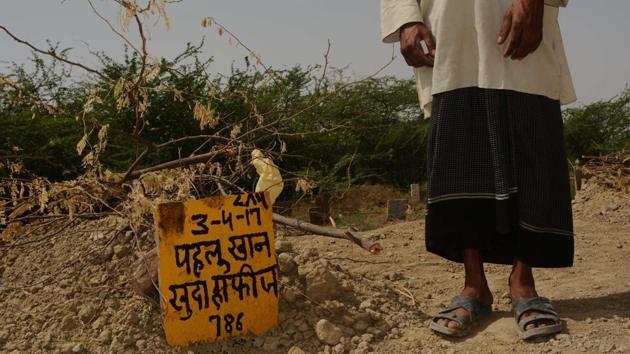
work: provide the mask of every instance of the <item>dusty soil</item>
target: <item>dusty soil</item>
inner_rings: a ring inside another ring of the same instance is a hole
[[[430,315],[440,310],[463,285],[462,267],[427,253],[423,247],[423,221],[395,223],[367,233],[384,247],[382,255],[374,256],[344,241],[312,236],[279,236],[278,250],[282,277],[280,327],[259,338],[240,338],[221,343],[198,345],[186,349],[170,348],[164,343],[159,308],[151,301],[133,294],[128,285],[126,270],[141,251],[153,247],[152,236],[148,233],[139,238],[132,237],[118,218],[74,223],[62,229],[67,221],[45,221],[25,227],[0,246],[0,352],[27,353],[52,352],[77,353],[187,352],[202,353],[342,353],[543,352],[547,353],[598,352],[630,353],[630,198],[626,192],[600,190],[590,186],[575,199],[576,260],[573,268],[535,271],[539,293],[551,298],[568,328],[563,334],[533,343],[524,343],[518,339],[515,322],[511,316],[507,287],[508,266],[487,266],[488,278],[495,297],[494,315],[467,339],[452,341],[432,334],[427,327]]]

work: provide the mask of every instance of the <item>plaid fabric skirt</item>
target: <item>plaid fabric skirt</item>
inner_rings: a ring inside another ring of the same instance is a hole
[[[484,89],[473,87],[434,94],[428,142],[428,166],[426,232],[425,238],[427,250],[452,261],[461,262],[463,248],[477,248],[481,253],[485,263],[512,264],[517,258],[535,267],[567,267],[573,264],[573,231],[570,190],[567,161],[564,150],[563,126],[559,102],[546,97],[505,90]]]

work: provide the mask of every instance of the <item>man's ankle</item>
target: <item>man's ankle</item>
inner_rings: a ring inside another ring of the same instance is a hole
[[[514,299],[524,298],[528,298],[537,296],[537,294],[534,281],[532,277],[516,277],[510,276],[509,284],[511,297]]]
[[[533,288],[528,288],[526,289],[522,288],[517,290],[512,289],[510,293],[512,299],[525,299],[532,298],[538,296],[536,290]]]
[[[485,303],[493,303],[493,297],[491,292],[489,289],[487,284],[482,285],[466,285],[462,291],[462,295],[467,296],[473,297],[477,298],[481,300]]]

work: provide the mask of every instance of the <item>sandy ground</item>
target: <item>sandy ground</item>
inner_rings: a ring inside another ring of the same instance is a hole
[[[486,270],[490,286],[495,298],[494,314],[478,328],[474,334],[464,340],[448,341],[433,335],[427,326],[428,316],[441,310],[463,286],[463,270],[460,265],[447,262],[425,251],[420,236],[423,224],[419,222],[397,224],[379,230],[383,236],[379,241],[385,249],[383,256],[371,257],[354,248],[345,247],[340,252],[339,245],[326,240],[315,241],[323,257],[335,262],[352,272],[370,279],[391,282],[384,277],[393,271],[400,272],[402,279],[392,282],[411,291],[421,313],[413,323],[403,324],[400,338],[386,340],[378,344],[373,351],[381,353],[450,352],[550,352],[613,352],[630,353],[630,256],[630,227],[626,225],[608,225],[592,220],[577,219],[575,223],[576,233],[576,262],[574,268],[562,269],[541,269],[535,271],[539,293],[552,299],[567,327],[565,334],[549,340],[535,343],[525,343],[519,340],[515,322],[510,312],[507,281],[510,269],[504,266],[489,265]],[[298,246],[314,243],[310,240],[298,243]],[[411,301],[402,297],[397,301]]]
[[[243,338],[215,344],[198,345],[185,349],[167,347],[163,339],[159,308],[149,300],[133,295],[127,283],[126,269],[137,256],[135,249],[150,249],[153,241],[148,234],[138,241],[112,231],[120,226],[115,218],[72,225],[60,232],[61,222],[50,223],[39,228],[26,227],[18,238],[0,247],[0,353],[131,353],[135,352],[230,353],[465,353],[469,352],[496,353],[514,352],[573,353],[630,352],[630,205],[627,194],[615,197],[588,190],[575,202],[576,260],[573,268],[535,270],[539,294],[550,297],[566,324],[566,331],[560,335],[533,343],[524,343],[518,339],[515,322],[511,315],[507,287],[509,267],[489,265],[486,270],[495,301],[494,314],[466,339],[452,341],[432,334],[428,328],[429,317],[444,307],[463,285],[462,267],[427,253],[424,248],[423,221],[400,222],[369,232],[369,237],[380,242],[385,250],[376,257],[344,241],[312,236],[278,236],[286,248],[284,258],[300,270],[282,277],[280,327],[259,338]],[[310,279],[323,272],[334,284],[332,294],[317,294],[309,286]],[[326,345],[316,327],[323,318],[333,324],[342,335]],[[315,302],[314,295],[326,298]]]

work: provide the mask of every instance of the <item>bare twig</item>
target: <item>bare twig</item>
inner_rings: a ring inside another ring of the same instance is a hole
[[[140,133],[143,121],[143,112],[139,110],[138,97],[138,89],[140,85],[144,80],[148,55],[146,46],[148,42],[144,33],[143,25],[138,15],[134,13],[134,17],[136,22],[142,45],[141,67],[140,72],[136,81],[132,87],[129,92],[130,97],[134,102],[136,119],[134,128],[131,136],[138,136]]]
[[[329,38],[327,41],[327,49],[325,53],[324,54],[324,67],[323,65],[322,73],[320,78],[317,82],[315,91],[319,93],[320,86],[326,77],[328,65],[329,64],[328,59],[331,47],[331,42]]]
[[[362,79],[344,84],[327,94],[322,96],[314,101],[313,103],[294,113],[278,119],[265,125],[262,125],[241,134],[237,139],[242,140],[245,136],[250,135],[259,131],[268,129],[281,123],[295,118],[301,114],[314,108],[320,105],[321,103],[342,91],[348,88],[368,80],[378,75],[379,74],[395,61],[395,52],[392,50],[392,56],[389,61],[372,74]]]
[[[156,148],[161,148],[169,145],[176,144],[190,140],[205,139],[229,140],[228,138],[220,136],[216,134],[211,134],[213,135],[203,135],[187,136],[170,140],[166,142],[155,145]]]
[[[15,41],[19,43],[27,46],[37,53],[43,54],[70,65],[78,67],[88,72],[95,74],[104,80],[111,81],[111,79],[99,71],[95,69],[89,67],[85,65],[65,58],[58,55],[52,50],[45,50],[41,49],[22,39],[18,37],[11,32],[4,26],[0,25],[0,29],[1,29]]]
[[[251,49],[237,36],[226,27],[214,19],[211,20],[216,24],[220,29],[226,33],[242,47],[252,56],[256,59],[257,64],[261,65],[265,69],[265,73],[268,73],[273,80],[277,83],[279,82],[275,75],[269,66],[265,64],[259,54],[255,52]]]
[[[151,150],[150,146],[147,146],[143,151],[135,160],[125,173],[123,177],[120,182],[121,183],[128,180],[130,176],[135,170],[137,167],[147,155],[150,151]]]
[[[401,295],[402,295],[408,298],[412,301],[412,306],[415,306],[416,304],[416,300],[412,293],[407,289],[403,287],[402,289],[399,289],[395,287],[391,286],[390,289]]]
[[[96,8],[93,3],[92,0],[87,0],[89,4],[93,11],[96,15],[98,17],[107,24],[111,31],[113,32],[123,40],[131,48],[139,54],[142,54],[140,50],[124,35],[113,26],[110,21],[101,14],[100,13]]]

